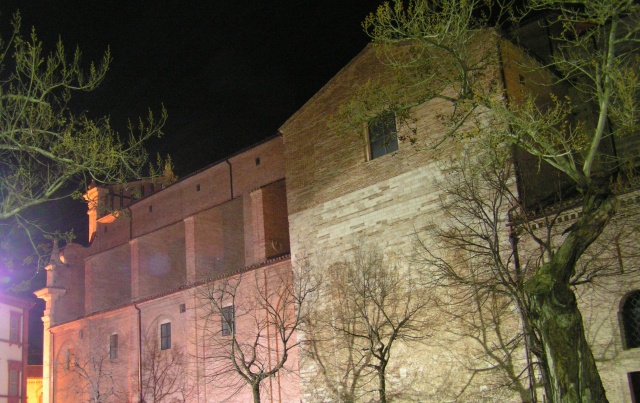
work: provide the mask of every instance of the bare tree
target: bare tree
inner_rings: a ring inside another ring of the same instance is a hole
[[[525,214],[515,191],[513,162],[507,149],[479,142],[476,147],[461,154],[444,165],[444,170],[451,173],[439,185],[442,192],[441,205],[447,218],[433,226],[428,237],[417,237],[416,257],[432,269],[430,278],[435,286],[452,288],[445,301],[440,301],[441,310],[459,325],[446,329],[453,336],[475,341],[481,360],[466,360],[467,368],[472,374],[467,385],[471,383],[476,375],[491,374],[496,388],[505,388],[517,393],[523,401],[537,401],[535,371],[540,371],[544,383],[548,380],[543,363],[546,358],[538,329],[533,324],[530,302],[525,291],[526,284],[547,256],[553,253],[557,243],[562,241],[558,236],[567,226],[562,217],[575,207],[575,200],[560,203],[538,215]],[[570,281],[572,287],[590,286],[595,287],[604,286],[609,278],[614,277],[617,284],[637,274],[636,270],[622,270],[623,253],[627,254],[635,249],[627,245],[631,233],[637,232],[637,225],[628,219],[620,219],[615,222],[602,240],[592,245],[582,256]],[[482,378],[483,385],[487,385],[487,378]]]
[[[147,334],[144,338],[143,342],[142,365],[142,395],[145,402],[187,402],[192,395],[194,390],[194,386],[189,380],[189,376],[186,371],[187,367],[187,358],[182,346],[176,345],[172,345],[170,349],[166,350],[161,350],[157,337]]]
[[[340,402],[351,403],[366,395],[366,391],[363,391],[364,385],[370,381],[372,369],[369,365],[373,356],[369,354],[363,354],[363,346],[355,332],[359,320],[356,311],[346,312],[347,307],[338,305],[331,308],[314,310],[304,325],[305,336],[307,343],[303,346],[304,352],[304,359],[309,358],[315,367],[317,372],[323,379],[321,386],[323,396],[329,396]],[[333,329],[334,309],[339,311],[338,316],[342,323],[342,327],[350,330],[346,332],[337,332]]]
[[[397,350],[399,344],[423,342],[430,336],[429,331],[433,321],[427,313],[431,305],[429,293],[425,292],[424,281],[419,270],[408,269],[385,259],[380,251],[374,247],[361,245],[355,248],[351,257],[323,268],[326,286],[322,296],[327,302],[313,316],[306,335],[311,339],[309,356],[316,361],[331,393],[342,401],[355,401],[374,391],[380,401],[385,402],[401,391],[392,391],[387,388],[388,367],[392,359],[392,352]]]
[[[205,371],[209,380],[219,388],[228,390],[231,396],[248,386],[251,390],[253,401],[257,403],[261,401],[264,389],[275,390],[273,382],[277,382],[277,393],[283,393],[281,377],[289,374],[293,376],[298,363],[289,361],[290,355],[299,345],[297,333],[308,312],[306,305],[310,303],[317,288],[317,282],[302,269],[295,275],[288,264],[280,264],[243,273],[212,282],[198,291],[199,309],[204,314],[200,321],[205,324],[201,330],[203,335]],[[268,380],[268,385],[263,384]]]
[[[82,336],[76,345],[61,352],[56,365],[56,377],[57,389],[66,393],[66,401],[88,401],[94,403],[100,403],[120,400],[126,387],[123,383],[126,382],[126,367],[120,359],[126,348],[126,340],[120,335],[109,335],[101,326],[89,327],[82,330]]]
[[[529,320],[527,299],[524,290],[524,284],[531,275],[538,262],[520,262],[516,256],[513,242],[517,242],[516,234],[508,232],[508,214],[519,206],[515,191],[513,165],[507,148],[479,144],[443,164],[443,170],[450,173],[439,185],[442,192],[441,203],[445,219],[433,224],[427,236],[416,236],[416,258],[431,269],[430,281],[437,287],[452,288],[445,293],[447,299],[439,301],[440,310],[458,325],[447,327],[446,331],[455,337],[473,340],[479,360],[462,360],[472,375],[460,393],[464,392],[475,376],[482,375],[483,385],[491,384],[498,389],[505,388],[514,392],[524,401],[535,400],[534,380],[525,350],[533,347],[539,354],[539,342]]]

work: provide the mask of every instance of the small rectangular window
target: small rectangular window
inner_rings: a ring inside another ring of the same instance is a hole
[[[179,307],[179,312],[181,313],[185,313],[186,311],[186,304],[180,304]]]
[[[8,397],[9,395],[8,403],[17,403],[20,401],[21,391],[21,387],[22,365],[20,361],[7,360],[8,368]]]
[[[10,370],[9,373],[9,386],[8,395],[11,396],[19,396],[19,371],[15,370]]]
[[[117,359],[118,357],[118,334],[113,334],[110,336],[109,351],[109,355],[110,359]]]
[[[171,323],[165,323],[160,325],[160,336],[161,350],[166,350],[171,348]]]
[[[19,343],[21,339],[21,314],[17,312],[10,312],[10,335],[9,340],[12,342]]]
[[[223,308],[222,309],[222,335],[225,336],[231,335],[235,330],[235,326],[234,307],[232,306],[228,306]]]
[[[395,113],[389,112],[380,115],[368,123],[368,137],[369,155],[370,159],[374,159],[398,150],[398,140],[395,117]]]
[[[67,349],[66,364],[66,369],[70,371],[72,371],[75,369],[75,365],[76,361],[74,349],[70,348],[71,349]]]

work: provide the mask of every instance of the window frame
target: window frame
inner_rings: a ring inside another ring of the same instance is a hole
[[[221,309],[221,332],[222,336],[229,336],[235,333],[236,326],[235,325],[235,309],[234,305],[229,305]]]
[[[160,336],[160,350],[167,350],[171,349],[172,337],[171,326],[171,322],[165,322],[160,324],[159,334]]]
[[[365,124],[366,144],[366,156],[368,161],[376,159],[395,152],[399,150],[399,142],[397,126],[397,121],[395,113],[391,111],[386,111],[378,115]],[[390,147],[382,146],[385,149],[383,153],[376,153],[374,156],[374,151],[379,149],[381,146],[375,146],[374,148],[375,143],[382,137],[386,139],[393,137],[395,146]],[[386,124],[393,130],[386,131],[384,127]],[[378,128],[382,134],[379,134],[375,137],[373,137]],[[391,122],[393,122],[393,128],[390,127]]]
[[[21,343],[22,312],[10,311],[9,341],[12,343],[17,343],[17,344]]]
[[[118,334],[114,333],[110,335],[109,340],[109,356],[110,360],[114,360],[118,358],[118,353],[119,341]]]
[[[19,361],[11,360],[7,360],[7,391],[8,403],[18,403],[22,397],[22,379],[23,375],[22,370],[22,363]],[[14,380],[12,382],[12,374],[15,374]]]

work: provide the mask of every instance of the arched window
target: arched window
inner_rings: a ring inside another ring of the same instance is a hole
[[[626,348],[635,348],[640,347],[640,291],[635,291],[627,297],[622,308],[622,320],[624,329],[625,345]]]

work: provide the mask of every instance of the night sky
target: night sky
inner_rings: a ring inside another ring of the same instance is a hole
[[[148,143],[150,153],[170,154],[179,178],[277,133],[277,129],[365,46],[368,40],[360,24],[368,13],[374,11],[380,1],[353,0],[197,1],[149,1],[145,0],[103,1],[2,0],[0,4],[0,34],[7,35],[12,13],[19,9],[22,16],[24,34],[34,25],[40,38],[50,49],[61,37],[70,55],[78,45],[86,62],[99,59],[106,49],[110,47],[113,60],[107,77],[99,89],[91,93],[74,95],[73,108],[95,117],[110,116],[112,124],[119,132],[126,132],[127,120],[147,115],[148,107],[158,112],[163,103],[170,114],[162,138]],[[78,242],[85,243],[87,238],[86,204],[77,201],[63,205],[48,206],[41,212],[52,228],[64,230],[75,229]],[[32,329],[41,327],[42,303],[32,313]],[[31,346],[40,349],[42,336],[32,331]],[[42,288],[44,279],[40,275],[33,288]]]
[[[170,114],[163,139],[149,143],[150,152],[172,155],[178,176],[183,176],[276,133],[279,126],[301,106],[367,44],[367,37],[359,24],[380,2],[362,0],[284,1],[102,1],[28,1],[2,0],[2,22],[5,28],[13,11],[20,8],[24,30],[34,25],[44,42],[52,45],[60,35],[70,52],[77,44],[83,52],[85,60],[97,60],[107,47],[111,48],[113,63],[105,81],[97,91],[74,99],[74,105],[96,116],[110,115],[113,125],[125,132],[127,119],[146,115],[148,108],[158,111],[163,103]]]

